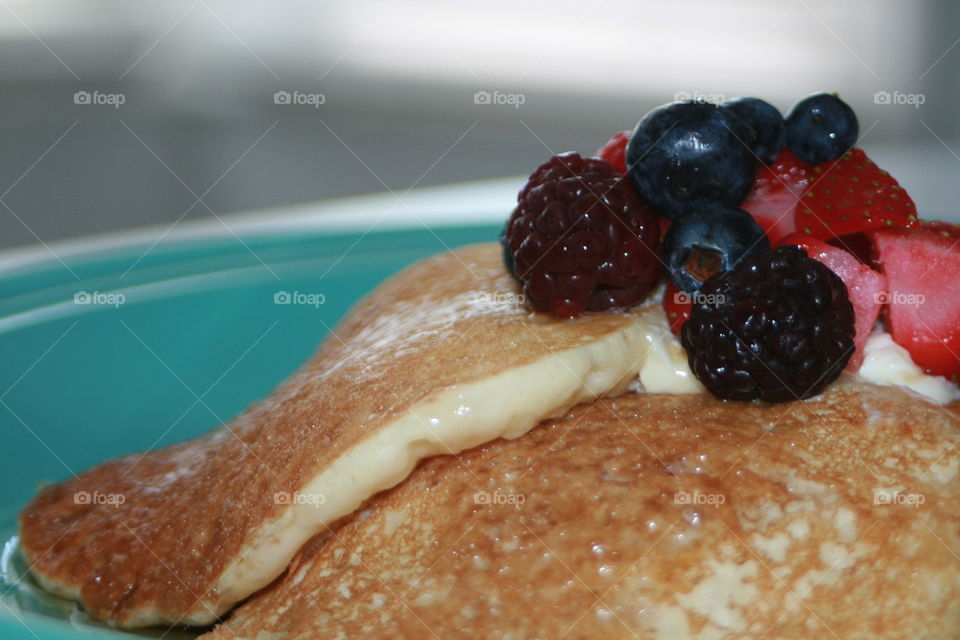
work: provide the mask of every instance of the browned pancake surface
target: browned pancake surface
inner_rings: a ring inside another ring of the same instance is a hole
[[[274,500],[279,492],[291,494],[359,442],[436,390],[477,380],[613,332],[632,321],[628,313],[594,315],[570,322],[544,321],[516,303],[517,285],[504,269],[499,244],[483,244],[430,258],[392,278],[357,306],[305,366],[264,401],[226,425],[202,438],[144,455],[133,455],[110,461],[64,483],[43,490],[21,516],[22,545],[37,576],[54,592],[80,599],[93,616],[123,625],[209,619],[231,604],[218,602],[217,582],[231,562],[242,556],[258,528],[285,508]],[[74,497],[81,492],[124,495],[123,505],[78,504]]]
[[[819,400],[766,407],[717,401],[707,396],[629,395],[576,408],[566,419],[548,422],[515,441],[497,441],[454,457],[434,458],[422,464],[403,484],[374,498],[332,537],[304,547],[283,579],[243,605],[208,638],[273,640],[415,638],[587,639],[610,638],[734,638],[947,639],[960,633],[960,418],[899,390],[849,383],[835,385]]]

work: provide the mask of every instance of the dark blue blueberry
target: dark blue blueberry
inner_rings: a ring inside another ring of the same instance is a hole
[[[721,105],[721,110],[725,113],[734,117],[748,129],[750,147],[762,163],[771,164],[776,160],[786,143],[786,127],[783,117],[777,108],[770,104],[757,98],[739,97],[726,102]]]
[[[697,293],[705,280],[715,273],[730,270],[744,257],[769,250],[770,244],[763,230],[745,210],[718,204],[710,204],[688,213],[672,224],[664,239],[663,248],[663,257],[673,284],[680,290],[689,293]]]
[[[859,131],[858,122],[852,108],[834,94],[821,93],[812,95],[802,100],[795,105],[786,119],[787,135],[787,145],[798,159],[811,164],[820,164],[838,159],[856,143]]]
[[[756,165],[755,157],[744,141],[748,136],[745,126],[725,117],[716,105],[702,102],[681,102],[662,106],[650,112],[639,122],[628,143],[626,157],[629,175],[640,197],[657,212],[674,220],[687,210],[712,201],[738,207],[752,186]]]

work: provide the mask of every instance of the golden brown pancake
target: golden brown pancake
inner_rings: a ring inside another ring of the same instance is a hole
[[[239,607],[225,623],[203,638],[211,640],[283,640],[412,638],[585,639],[625,638],[670,640],[731,638],[948,639],[960,634],[960,421],[957,414],[899,390],[846,380],[815,400],[771,406],[722,402],[706,396],[628,394],[582,406],[514,441],[498,440],[455,457],[442,455],[422,463],[404,483],[373,498],[339,530],[304,547],[283,578]]]
[[[652,324],[665,327],[660,306],[623,313],[592,314],[568,322],[536,316],[517,303],[519,288],[503,267],[500,247],[493,243],[472,246],[425,260],[389,280],[359,304],[332,333],[309,362],[265,400],[207,436],[158,451],[115,459],[41,493],[21,515],[21,543],[38,581],[55,594],[80,601],[94,617],[127,627],[161,623],[206,625],[281,574],[300,546],[330,523],[354,511],[364,500],[402,480],[424,456],[453,453],[502,437],[518,437],[546,417],[561,415],[577,403],[625,389],[643,365]],[[123,496],[123,501],[77,500],[82,495]]]

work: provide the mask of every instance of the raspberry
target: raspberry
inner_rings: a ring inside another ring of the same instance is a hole
[[[772,403],[806,398],[817,394],[838,377],[854,351],[854,313],[843,281],[822,263],[807,257],[803,250],[795,246],[780,246],[773,250],[744,259],[733,270],[712,276],[704,285],[681,332],[681,341],[687,353],[691,370],[710,392],[722,399],[748,400],[761,399]]]
[[[574,317],[586,310],[596,311],[627,308],[640,303],[659,278],[662,266],[659,257],[659,229],[657,216],[641,202],[628,181],[606,161],[567,153],[552,157],[533,172],[518,197],[518,204],[507,224],[503,236],[512,272],[523,282],[525,295],[535,310],[551,312],[559,317]]]

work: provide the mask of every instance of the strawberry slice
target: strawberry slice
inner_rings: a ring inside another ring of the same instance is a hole
[[[960,295],[955,291],[960,278],[960,243],[934,229],[919,227],[911,229],[886,229],[874,230],[867,233],[873,244],[876,261],[887,276],[888,284],[886,319],[893,340],[908,351],[916,364],[930,374],[944,376],[956,382],[960,379]]]
[[[814,180],[803,196],[802,204],[795,210],[795,223],[800,231],[823,239],[885,227],[913,227],[918,225],[916,206],[910,197],[892,176],[880,168],[859,148],[853,148],[832,164],[825,163],[814,168]]]
[[[887,287],[887,281],[885,276],[859,261],[853,254],[810,235],[795,233],[782,239],[781,244],[792,244],[802,247],[809,257],[820,261],[840,277],[846,286],[855,315],[855,351],[848,363],[846,369],[852,371],[858,370],[863,360],[864,347],[881,311]]]
[[[672,220],[664,216],[659,216],[659,220],[660,238],[662,242],[665,237],[667,232],[672,224]]]
[[[626,173],[625,150],[632,132],[630,131],[622,131],[615,134],[601,147],[595,152],[594,156],[605,160],[620,172]]]
[[[944,237],[955,241],[960,239],[960,225],[944,221],[932,221],[922,220],[920,223],[922,228],[932,231]]]
[[[692,307],[692,298],[687,294],[679,291],[676,286],[669,281],[664,289],[663,305],[671,331],[676,335],[679,335],[683,324],[689,319]]]
[[[773,246],[777,244],[780,239],[796,230],[794,211],[800,198],[811,182],[813,167],[797,159],[786,147],[771,166],[762,166],[758,169],[753,187],[740,207],[748,211],[765,231]]]

